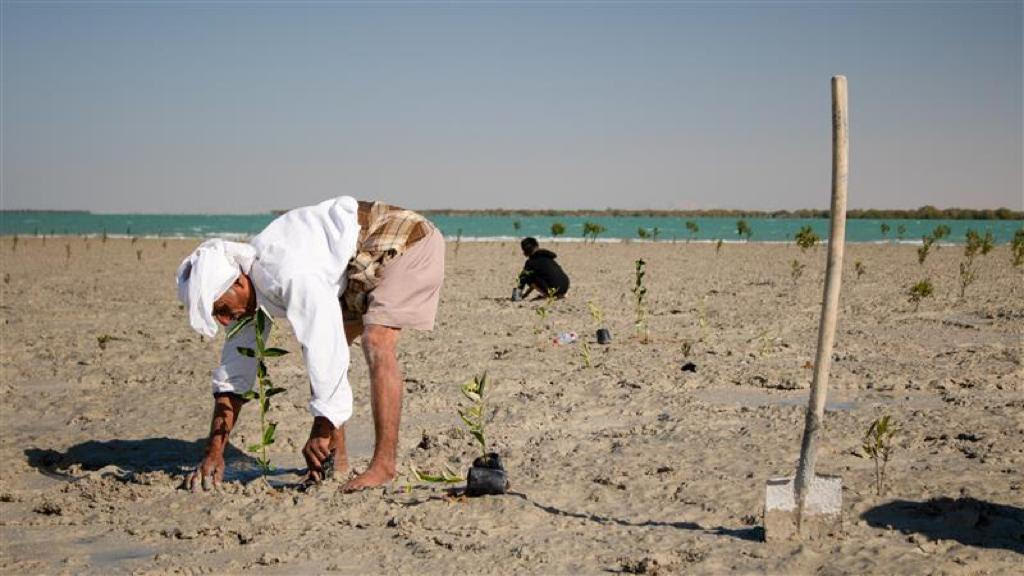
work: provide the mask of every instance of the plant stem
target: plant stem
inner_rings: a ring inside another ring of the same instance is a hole
[[[259,405],[261,432],[260,443],[261,441],[261,454],[260,463],[265,477],[269,470],[269,462],[267,456],[267,445],[264,441],[266,432],[266,420],[265,405],[266,407],[264,378],[262,375],[262,370],[258,370],[257,374],[258,388],[258,399]],[[256,352],[257,362],[261,364],[263,363],[265,348],[263,340],[263,333],[255,326],[257,348]],[[258,310],[256,314],[262,314],[262,310]]]

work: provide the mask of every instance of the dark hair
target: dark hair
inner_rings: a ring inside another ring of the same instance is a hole
[[[538,248],[539,244],[535,237],[527,237],[522,240],[520,244],[522,250],[526,252],[530,252]]]

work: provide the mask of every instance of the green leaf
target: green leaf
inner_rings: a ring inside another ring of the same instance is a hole
[[[262,309],[258,309],[256,313],[255,322],[255,326],[257,331],[262,335],[266,324],[266,316]]]
[[[467,389],[463,389],[463,393],[466,398],[474,402],[481,402],[481,397],[477,393]]]
[[[272,387],[265,391],[266,397],[272,397],[272,396],[286,392],[287,390],[281,387]]]
[[[261,444],[253,444],[248,447],[248,451],[253,452],[258,452],[262,449],[263,445]]]
[[[244,347],[236,347],[237,351],[244,356],[251,357],[255,357],[255,352],[252,348]]]
[[[276,357],[285,355],[289,353],[289,351],[280,348],[272,347],[264,350],[264,357]]]
[[[231,327],[227,334],[226,339],[230,340],[232,338],[243,328],[248,325],[253,321],[253,316],[251,315],[240,319]]]
[[[475,428],[477,425],[473,421],[468,418],[464,412],[459,411],[459,416],[467,426],[471,429]]]
[[[246,400],[251,400],[257,397],[257,392],[253,389],[248,390],[248,391],[241,395],[241,399],[242,398]]]
[[[486,441],[483,434],[482,430],[471,430],[471,433],[481,446],[486,451]]]
[[[262,379],[266,382],[267,368],[264,362],[261,359],[258,364],[258,377]]]
[[[263,435],[263,444],[270,445],[274,443],[274,436],[276,428],[276,423],[269,423]]]

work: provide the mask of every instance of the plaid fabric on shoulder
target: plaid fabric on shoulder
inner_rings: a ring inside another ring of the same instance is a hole
[[[379,202],[369,202],[359,201],[358,217],[360,226],[357,253],[348,264],[346,289],[342,297],[343,309],[350,314],[362,315],[366,309],[366,298],[368,293],[379,284],[378,271],[387,261],[404,253],[413,244],[427,235],[429,223],[423,216],[413,211]]]

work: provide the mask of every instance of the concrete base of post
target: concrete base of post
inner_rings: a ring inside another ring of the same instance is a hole
[[[798,530],[797,508],[793,477],[778,477],[769,479],[766,485],[766,494],[764,524],[766,541],[776,541],[796,538],[811,540],[840,534],[842,529],[842,479],[836,476],[816,476],[807,495],[803,518]]]

